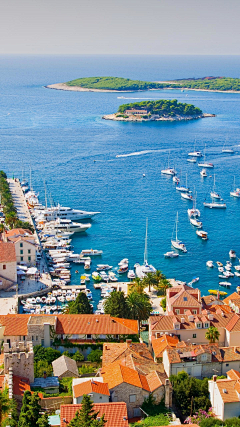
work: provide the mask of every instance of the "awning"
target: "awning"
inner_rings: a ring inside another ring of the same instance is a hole
[[[27,273],[25,271],[21,270],[17,270],[17,275],[24,275]]]
[[[26,273],[28,275],[32,275],[37,274],[35,273],[39,270],[35,267],[32,267],[28,269]]]

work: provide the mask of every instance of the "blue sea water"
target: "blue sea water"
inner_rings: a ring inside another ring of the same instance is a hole
[[[206,260],[227,261],[229,249],[235,249],[240,257],[240,200],[230,198],[234,175],[240,188],[240,94],[235,94],[170,90],[123,94],[127,100],[119,99],[117,93],[68,92],[45,89],[44,85],[70,80],[78,77],[108,75],[147,80],[160,80],[211,75],[239,77],[240,57],[142,56],[0,56],[0,166],[7,174],[21,177],[23,163],[28,177],[31,164],[33,186],[44,200],[43,179],[47,181],[47,186],[54,200],[64,205],[91,210],[101,211],[88,233],[73,238],[75,252],[92,248],[103,249],[103,258],[93,261],[93,269],[97,262],[109,263],[114,266],[123,258],[128,257],[131,266],[143,260],[146,216],[148,219],[148,260],[156,267],[161,269],[168,277],[189,281],[195,276],[201,277],[198,286],[205,295],[208,289],[218,289],[218,273],[216,268],[211,270],[206,268]],[[102,120],[102,115],[115,112],[120,104],[137,100],[163,98],[192,103],[206,112],[218,114],[215,118],[210,118],[188,122],[125,123]],[[201,211],[204,228],[209,234],[209,240],[205,243],[197,236],[194,228],[188,221],[187,210],[192,203],[181,199],[171,179],[161,175],[161,171],[167,164],[169,148],[171,162],[182,175],[183,182],[188,173],[188,185],[197,191],[197,206]],[[227,204],[227,210],[208,210],[202,205],[212,186],[213,178],[201,179],[197,165],[186,162],[188,152],[192,150],[196,137],[196,148],[203,150],[206,143],[207,160],[214,162],[215,168],[208,171],[208,175],[216,174],[216,186]],[[163,253],[171,249],[170,242],[177,210],[179,215],[179,236],[186,244],[188,252],[173,260],[164,259]],[[226,139],[235,151],[234,155],[222,154],[221,150]],[[72,268],[72,282],[78,285],[80,278]],[[233,291],[240,282],[240,278],[230,280]],[[95,304],[99,298],[99,291],[94,290],[91,282],[89,286],[93,290]],[[82,267],[77,266],[77,270],[84,271]]]

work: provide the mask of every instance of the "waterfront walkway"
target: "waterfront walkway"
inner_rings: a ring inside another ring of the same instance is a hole
[[[33,225],[33,223],[26,201],[19,180],[15,179],[8,179],[9,187],[10,190],[13,198],[14,206],[16,207],[17,211],[17,215],[19,219],[25,222],[28,222]]]

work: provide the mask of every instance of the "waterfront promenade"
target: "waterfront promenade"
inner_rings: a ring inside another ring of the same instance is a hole
[[[15,208],[16,208],[18,217],[20,221],[28,222],[33,225],[33,223],[26,201],[19,180],[15,179],[7,179],[12,196]]]

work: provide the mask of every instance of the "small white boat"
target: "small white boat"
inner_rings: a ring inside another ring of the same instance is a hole
[[[186,160],[191,163],[195,163],[198,161],[194,158],[190,158]]]
[[[201,170],[200,174],[202,177],[207,177],[207,174],[206,169],[202,169],[202,172]]]
[[[229,253],[229,257],[232,258],[236,258],[236,254],[235,250],[230,250]]]
[[[135,279],[136,277],[134,270],[129,270],[129,271],[127,275],[128,278],[131,279]]]
[[[233,191],[230,192],[230,195],[233,197],[240,198],[240,192],[238,190],[240,189],[236,189],[235,186],[235,176],[234,176]]]
[[[179,256],[179,254],[177,252],[173,251],[168,251],[170,252],[166,252],[164,255],[164,257],[169,258],[175,258]]]
[[[231,283],[230,282],[226,282],[222,281],[223,282],[219,282],[219,286],[227,287],[231,287]]]
[[[175,224],[175,241],[172,237],[171,242],[172,246],[176,249],[180,250],[185,253],[187,252],[187,251],[186,247],[184,243],[178,239],[177,233],[178,231],[177,227],[178,221],[178,211],[177,214]],[[173,231],[174,233],[174,230]]]
[[[183,193],[187,192],[188,194],[190,191],[190,190],[187,186],[187,173],[186,176],[186,184],[185,188],[184,186],[178,187],[176,187],[176,190],[181,192]]]
[[[197,151],[195,150],[196,142],[196,137],[194,143],[194,148],[193,152],[188,153],[188,156],[193,157],[202,157],[202,155],[201,151]]]
[[[196,218],[191,218],[190,216],[190,220],[191,224],[199,228],[203,227],[202,226],[202,222],[197,220]]]
[[[109,276],[109,280],[112,282],[117,282],[118,280],[114,272],[110,271],[108,274]]]
[[[224,267],[218,267],[218,271],[222,273],[224,272]]]
[[[126,257],[125,259],[122,259],[118,264],[119,266],[124,265],[129,263],[129,261]]]
[[[194,279],[190,282],[186,284],[191,287],[192,287],[193,284],[199,281],[199,277],[197,277],[193,278]]]
[[[204,240],[207,240],[208,238],[208,233],[202,230],[196,230],[196,234]]]
[[[210,193],[211,198],[214,199],[221,199],[221,197],[215,190],[215,175],[214,173],[214,178],[213,189]]]
[[[113,269],[111,268],[113,267],[107,264],[98,264],[97,267],[97,271],[105,271]]]
[[[176,182],[174,183],[179,184],[180,180],[177,176],[173,176],[173,182]]]
[[[229,278],[229,277],[223,274],[218,275],[218,277],[222,279],[226,279],[225,280]]]
[[[234,273],[236,277],[240,277],[240,273],[237,271],[235,272]]]
[[[213,261],[210,260],[206,262],[206,266],[210,268],[213,268],[214,266]]]
[[[121,264],[119,267],[118,271],[117,269],[118,274],[122,274],[127,272],[128,270],[128,264]]]
[[[168,162],[168,167],[166,169],[162,170],[161,171],[162,175],[163,174],[174,176],[176,175],[176,170],[173,168],[169,166],[169,159],[170,155],[170,151],[169,149]]]
[[[191,194],[187,193],[181,193],[181,197],[188,200],[193,200],[193,196]]]
[[[199,168],[200,167],[207,168],[212,168],[215,166],[211,163],[206,162],[206,145],[205,143],[204,154],[204,159],[203,163],[198,163]]]
[[[240,265],[238,265],[234,267],[237,271],[240,271]]]
[[[226,204],[224,203],[211,202],[211,203],[204,202],[203,204],[205,208],[206,207],[207,207],[211,209],[211,208],[224,209],[226,208]]]
[[[86,249],[88,250],[82,250],[81,255],[86,256],[86,255],[91,256],[95,256],[102,255],[103,251],[101,250],[97,250],[89,249],[91,250]]]
[[[227,143],[228,138],[227,138],[224,144],[222,149],[222,153],[224,153],[233,154],[234,152],[234,150],[233,149],[229,147],[225,147],[225,146]]]

